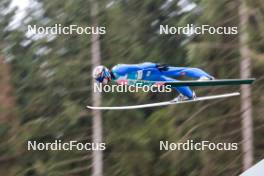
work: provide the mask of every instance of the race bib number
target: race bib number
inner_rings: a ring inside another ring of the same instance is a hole
[[[137,80],[142,80],[143,76],[143,70],[139,70],[138,72],[137,70]]]

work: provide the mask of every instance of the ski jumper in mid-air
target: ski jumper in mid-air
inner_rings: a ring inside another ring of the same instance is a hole
[[[93,71],[93,78],[98,82],[105,84],[109,83],[109,81],[114,81],[120,84],[119,80],[136,80],[164,82],[167,81],[180,81],[174,78],[181,76],[185,76],[199,80],[212,80],[215,78],[202,70],[197,68],[183,67],[176,67],[167,65],[159,64],[148,62],[145,63],[135,64],[119,64],[115,66],[110,70],[104,66],[101,65],[96,67]],[[178,87],[173,87],[180,95],[175,99],[179,100],[188,99],[195,99],[195,93],[187,86],[180,86]]]

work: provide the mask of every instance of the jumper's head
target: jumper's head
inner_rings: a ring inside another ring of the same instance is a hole
[[[100,66],[96,66],[93,71],[93,77],[96,81],[100,83],[107,84],[111,79],[111,75],[110,70],[106,67],[102,65],[98,65]]]

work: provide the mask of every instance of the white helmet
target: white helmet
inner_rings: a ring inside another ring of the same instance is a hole
[[[93,78],[97,80],[96,81],[100,82],[101,83],[103,82],[105,78],[109,80],[107,81],[111,80],[111,74],[108,68],[102,65],[98,65],[100,66],[96,66],[93,71]]]

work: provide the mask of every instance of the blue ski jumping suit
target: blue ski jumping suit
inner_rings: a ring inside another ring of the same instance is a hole
[[[112,74],[112,78],[114,81],[120,79],[120,78],[136,80],[157,81],[179,81],[174,77],[185,76],[192,78],[197,79],[198,79],[202,77],[206,77],[210,79],[214,78],[202,70],[197,68],[183,67],[176,67],[148,62],[145,63],[135,64],[119,64],[113,67],[111,72]],[[172,87],[176,90],[181,94],[189,98],[193,98],[193,93],[191,89],[187,86],[182,86],[180,87]]]

